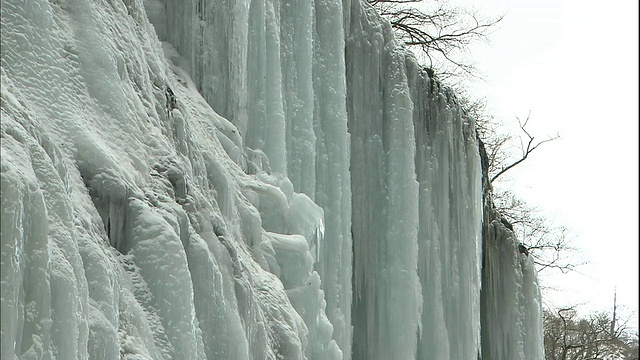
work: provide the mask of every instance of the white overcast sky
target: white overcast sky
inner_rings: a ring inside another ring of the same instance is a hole
[[[612,0],[604,2],[570,0],[488,0],[484,1],[450,0],[464,7],[475,7],[485,16],[506,15],[491,36],[488,44],[478,44],[472,48],[471,56],[486,81],[474,83],[472,94],[487,97],[490,109],[498,118],[516,125],[515,116],[525,118],[531,110],[530,131],[539,138],[560,133],[561,139],[541,146],[525,163],[511,172],[512,189],[530,203],[543,209],[546,215],[569,229],[573,245],[580,250],[576,260],[590,262],[580,268],[581,273],[551,279],[543,273],[539,276],[545,283],[557,286],[559,291],[548,291],[542,296],[557,306],[581,304],[584,312],[595,310],[611,310],[614,291],[617,287],[618,302],[630,311],[638,312],[638,223],[638,121],[638,1]]]

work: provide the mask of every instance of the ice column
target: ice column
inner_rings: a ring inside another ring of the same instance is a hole
[[[416,170],[420,184],[419,273],[424,301],[418,350],[418,358],[439,359],[475,359],[480,351],[480,283],[482,214],[481,167],[473,121],[464,114],[450,90],[442,87],[437,81],[429,78],[425,70],[418,67],[413,59],[409,58],[407,63],[414,106],[414,124],[416,128]]]
[[[316,154],[316,137],[314,133],[313,115],[314,111],[314,98],[312,78],[313,52],[313,1],[309,0],[299,1],[290,1],[282,0],[280,8],[281,62],[281,67],[283,75],[283,100],[286,122],[286,138],[288,170],[287,174],[294,186],[295,191],[307,194],[311,199],[315,199],[316,176],[315,172]]]
[[[314,90],[314,129],[317,140],[316,157],[316,187],[315,202],[324,209],[325,227],[324,241],[319,244],[319,257],[316,268],[322,279],[322,286],[327,304],[326,313],[334,328],[333,337],[343,351],[344,359],[349,359],[351,352],[351,313],[352,253],[351,230],[351,188],[349,168],[349,136],[347,129],[346,94],[344,51],[345,44],[342,23],[342,5],[340,1],[326,0],[315,0],[313,84]]]
[[[216,112],[231,121],[239,130],[242,135],[246,133],[247,121],[247,43],[249,28],[249,0],[199,1],[145,0],[145,7],[161,41],[166,41],[172,44],[187,61],[186,66],[199,91]]]
[[[249,115],[245,141],[246,145],[251,148],[263,150],[268,157],[271,170],[286,175],[287,171],[286,134],[286,119],[283,107],[283,96],[281,62],[280,28],[278,24],[279,6],[277,2],[260,0],[251,1],[250,14],[250,35],[248,41],[249,47],[248,72],[249,94],[248,111]]]
[[[503,360],[512,359],[544,359],[541,297],[534,264],[531,258],[518,251],[519,242],[515,239],[515,234],[500,221],[500,216],[486,204],[485,213],[487,224],[484,230],[484,260],[482,286],[482,358]]]
[[[412,116],[412,105],[405,70],[405,52],[395,43],[389,23],[382,21],[371,8],[358,2],[352,2],[350,10],[350,27],[347,31],[346,51],[349,127],[351,135],[351,160],[354,255],[354,287],[352,317],[355,324],[353,338],[353,359],[410,359],[415,357],[416,345],[422,300],[417,273],[418,189],[415,173],[415,137]]]

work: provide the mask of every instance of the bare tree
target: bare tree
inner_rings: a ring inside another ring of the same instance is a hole
[[[467,50],[473,42],[487,39],[491,29],[503,19],[504,15],[493,18],[483,18],[474,10],[468,10],[452,6],[447,1],[439,0],[426,1],[422,0],[368,0],[370,4],[384,17],[388,19],[396,34],[397,38],[403,41],[406,45],[419,47],[428,62],[427,67],[433,71],[434,65],[447,63],[469,75],[476,77],[476,71],[474,66],[459,59],[456,54]],[[557,139],[557,135],[541,141],[536,141],[526,128],[530,118],[530,112],[524,123],[517,118],[522,131],[527,137],[525,146],[521,142],[522,157],[511,163],[507,163],[504,148],[514,137],[508,136],[496,136],[495,131],[490,131],[491,121],[485,121],[486,107],[485,100],[471,101],[469,95],[460,96],[464,110],[479,119],[478,124],[485,126],[479,132],[488,148],[490,173],[500,168],[490,179],[491,184],[500,176],[521,163],[535,150],[544,143]],[[438,69],[439,77],[456,76],[456,72],[449,72],[444,69]]]
[[[551,269],[565,273],[575,270],[585,263],[577,260],[573,255],[578,251],[571,244],[568,234],[568,230],[563,226],[554,224],[552,220],[542,214],[540,210],[529,205],[509,190],[493,191],[492,196],[494,207],[507,221],[511,226],[517,238],[527,248],[529,255],[537,266],[538,272]]]
[[[543,321],[545,353],[547,360],[606,360],[611,359],[638,360],[638,334],[632,332],[628,325],[629,316],[625,322],[616,323],[612,333],[610,327],[612,320],[607,312],[596,312],[584,317],[578,317],[576,307],[567,307],[555,311],[544,309],[544,323]]]
[[[533,152],[543,144],[556,140],[560,136],[547,137],[539,141],[530,132],[527,128],[530,118],[530,112],[524,123],[517,118],[521,131],[519,135],[510,134],[500,129],[501,125],[486,111],[486,103],[484,99],[474,100],[462,89],[462,96],[460,102],[466,114],[476,120],[476,130],[485,150],[488,170],[488,187],[484,190],[491,193],[494,208],[501,214],[533,260],[539,271],[550,269],[558,270],[563,273],[574,270],[583,263],[576,261],[573,255],[577,250],[572,247],[566,228],[556,224],[538,209],[531,206],[524,201],[511,191],[497,184],[497,179],[509,171],[525,162]],[[514,148],[519,154],[514,157]]]
[[[470,44],[477,41],[486,40],[491,29],[502,20],[503,16],[495,18],[485,18],[480,16],[477,11],[464,9],[452,6],[445,1],[435,0],[430,1],[418,0],[369,0],[370,4],[384,17],[388,19],[395,31],[396,37],[410,47],[417,47],[427,63],[427,67],[436,71],[440,79],[452,76],[456,76],[463,73],[477,78],[476,69],[472,64],[462,59],[462,54],[468,50]]]
[[[485,98],[478,99],[469,94],[464,85],[459,81],[450,85],[456,92],[458,101],[465,114],[475,120],[476,131],[484,146],[487,155],[489,178],[489,183],[494,184],[498,178],[514,168],[522,164],[536,150],[542,145],[559,139],[561,135],[547,136],[542,139],[533,135],[527,127],[531,119],[531,110],[523,122],[518,116],[515,117],[521,130],[517,133],[503,130],[503,122],[499,121],[488,111]]]
[[[568,230],[563,226],[556,224],[538,209],[531,206],[512,192],[497,184],[497,179],[517,166],[523,164],[535,150],[543,144],[556,140],[560,136],[547,137],[538,142],[526,127],[530,119],[530,112],[526,120],[522,122],[517,118],[522,133],[518,136],[500,130],[501,125],[488,113],[485,99],[472,100],[463,88],[457,91],[462,94],[459,101],[466,114],[476,120],[476,129],[485,149],[488,170],[489,184],[485,191],[491,192],[492,205],[504,218],[521,243],[526,247],[527,253],[531,256],[539,271],[548,270],[555,270],[564,273],[575,270],[584,263],[576,260],[573,256],[577,250],[571,246],[571,242],[568,236]],[[514,149],[518,152],[518,156],[513,157]]]
[[[517,118],[521,132],[520,136],[508,135],[501,135],[497,132],[491,130],[487,124],[484,133],[487,137],[484,141],[488,159],[490,189],[495,208],[499,211],[512,226],[514,232],[519,240],[526,248],[537,266],[539,272],[548,269],[553,269],[564,273],[575,270],[579,266],[585,263],[577,262],[572,256],[577,250],[571,246],[565,226],[554,225],[554,221],[545,216],[537,209],[531,206],[510,191],[493,186],[498,178],[516,167],[524,163],[534,151],[544,144],[558,139],[560,135],[550,136],[538,141],[526,128],[530,120],[530,112],[524,122]],[[519,155],[515,158],[509,155],[508,148],[513,148],[514,143],[518,143]]]
[[[494,158],[500,154],[501,150],[510,139],[509,137],[499,138],[491,142],[492,144],[491,155],[489,156],[490,172],[496,172],[491,177],[490,182],[493,183],[499,177],[508,171],[517,166],[527,159],[531,153],[537,149],[541,145],[557,139],[559,138],[559,133],[554,136],[549,136],[545,139],[540,141],[535,141],[535,137],[530,134],[527,130],[526,127],[530,119],[530,111],[525,121],[523,122],[516,116],[521,131],[526,135],[526,138],[519,136],[521,153],[521,157],[510,163],[505,164],[498,159]]]

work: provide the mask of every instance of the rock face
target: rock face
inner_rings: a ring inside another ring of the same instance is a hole
[[[517,244],[484,197],[482,156],[472,120],[459,108],[454,93],[438,84],[393,37],[390,26],[361,1],[196,0],[94,1],[85,0],[4,0],[2,4],[1,121],[1,359],[478,359],[543,359],[540,300],[533,263],[517,250]]]

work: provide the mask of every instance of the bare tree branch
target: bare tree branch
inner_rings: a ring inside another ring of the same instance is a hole
[[[606,312],[596,312],[583,317],[578,317],[575,305],[553,311],[545,309],[543,322],[545,354],[547,360],[573,360],[616,359],[627,360],[638,359],[638,338],[637,333],[633,334],[628,327],[616,326],[614,331],[610,332],[611,316]]]
[[[408,46],[418,48],[420,53],[424,55],[430,68],[438,67],[438,78],[457,76],[455,71],[447,71],[445,64],[451,65],[465,74],[474,77],[478,77],[476,69],[470,64],[459,58],[459,53],[465,52],[472,43],[481,40],[486,41],[491,29],[503,19],[504,15],[491,19],[481,18],[477,13],[450,6],[441,1],[429,2],[421,0],[368,0],[370,4],[384,17],[388,19],[395,33],[397,39],[404,42]]]
[[[559,138],[559,134],[553,137],[548,137],[547,139],[534,143],[535,138],[526,130],[526,125],[528,124],[530,117],[530,111],[525,121],[522,123],[519,118],[515,117],[518,121],[520,128],[528,138],[526,148],[521,141],[522,156],[519,159],[504,167],[490,179],[490,183],[492,183],[499,177],[508,171],[520,164],[527,159],[529,155],[541,145],[548,142],[555,140]]]

